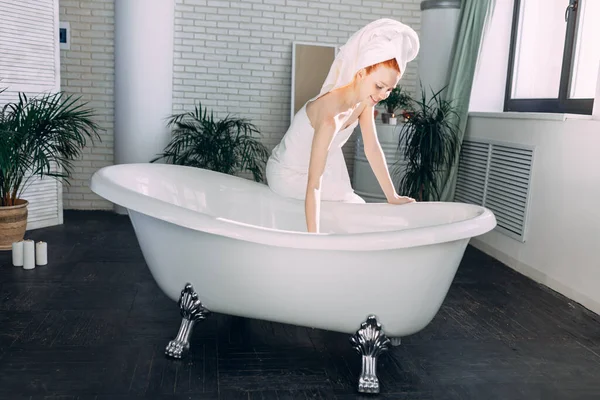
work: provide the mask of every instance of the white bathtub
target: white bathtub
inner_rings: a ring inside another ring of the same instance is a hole
[[[369,316],[374,316],[387,337],[397,338],[413,334],[424,328],[436,315],[449,289],[470,238],[487,232],[495,227],[495,216],[488,210],[479,206],[457,203],[415,203],[406,205],[322,203],[322,234],[306,233],[303,201],[279,197],[262,183],[201,169],[161,164],[127,164],[105,167],[93,175],[90,188],[103,198],[127,208],[146,262],[159,287],[174,301],[180,300],[185,283],[191,283],[203,307],[213,312],[335,331],[356,335]]]

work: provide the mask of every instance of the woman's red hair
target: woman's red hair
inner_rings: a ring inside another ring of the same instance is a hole
[[[373,65],[371,65],[365,68],[367,76],[380,66],[385,66],[394,69],[399,73],[400,73],[400,69],[398,64],[395,58],[393,58]]]
[[[365,67],[366,76],[370,74],[379,67],[383,66],[391,68],[395,70],[399,73],[401,72],[398,64],[395,58],[394,58],[375,64]],[[352,83],[356,81],[358,74],[358,72],[354,75]]]

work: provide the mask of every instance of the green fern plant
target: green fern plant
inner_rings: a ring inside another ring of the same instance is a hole
[[[258,129],[246,119],[233,118],[228,116],[223,119],[215,120],[212,110],[208,116],[208,110],[199,103],[195,106],[194,111],[174,114],[168,118],[167,126],[172,130],[172,137],[164,152],[150,162],[155,162],[162,159],[169,163],[206,169],[233,175],[246,171],[251,172],[255,181],[264,181],[264,167],[269,155],[267,148],[255,136],[259,134]]]
[[[78,158],[88,139],[100,138],[98,133],[99,127],[92,119],[92,109],[84,108],[85,103],[78,103],[79,98],[59,93],[46,93],[29,99],[25,93],[19,93],[17,101],[7,103],[0,110],[0,206],[14,206],[31,178],[49,176],[67,183],[72,171],[72,161]]]
[[[404,171],[400,171],[399,161],[396,165],[396,172],[404,172],[399,187],[399,192],[420,201],[439,201],[440,196],[439,175],[453,163],[460,147],[458,122],[460,118],[455,107],[451,101],[442,98],[441,93],[445,88],[436,93],[432,92],[432,96],[428,100],[423,88],[420,101],[414,100],[415,105],[411,114],[402,127],[399,136],[398,148],[404,156],[404,160],[407,164]]]

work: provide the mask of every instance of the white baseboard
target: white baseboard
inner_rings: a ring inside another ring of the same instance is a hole
[[[509,267],[539,283],[544,285],[555,291],[580,304],[584,307],[595,313],[600,315],[600,302],[596,301],[574,289],[550,277],[544,273],[536,269],[529,265],[519,261],[507,254],[498,250],[476,238],[472,238],[470,244],[481,251],[498,260]]]

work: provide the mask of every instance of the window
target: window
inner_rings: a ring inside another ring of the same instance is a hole
[[[504,109],[506,111],[591,114],[600,65],[600,47],[595,43],[600,34],[600,0],[515,0]]]

